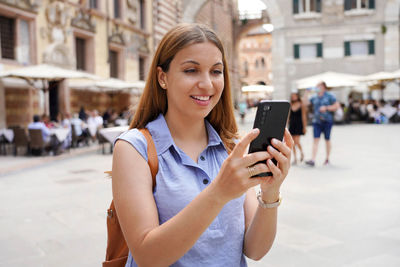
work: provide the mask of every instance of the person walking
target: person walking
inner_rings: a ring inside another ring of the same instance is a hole
[[[197,24],[178,24],[163,37],[154,55],[145,87],[129,130],[117,138],[113,155],[112,176],[113,197],[122,230],[130,252],[125,266],[247,266],[245,256],[254,259],[260,259],[270,250],[276,233],[277,217],[277,207],[280,202],[280,188],[289,171],[293,140],[287,130],[283,142],[273,139],[274,149],[270,147],[265,151],[247,154],[246,147],[259,133],[258,129],[253,130],[239,140],[234,114],[226,59],[221,41],[212,30],[205,26]],[[147,160],[147,140],[138,129],[147,128],[153,138],[158,158],[158,169],[154,190],[150,170]],[[251,176],[270,170],[274,175],[269,178],[250,178]],[[257,199],[254,189],[258,184],[260,188]],[[278,160],[277,166],[271,160],[272,156]],[[264,160],[268,163],[256,163]]]
[[[300,162],[304,161],[304,155],[300,140],[301,135],[306,135],[307,117],[307,106],[303,104],[303,103],[298,93],[291,93],[291,110],[289,118],[289,131],[293,138],[294,142],[293,151],[294,159],[293,164],[297,164],[297,160],[296,151],[298,150],[300,153]]]
[[[329,158],[331,150],[331,144],[330,139],[331,131],[333,124],[333,116],[334,112],[338,109],[339,105],[337,101],[335,96],[327,91],[327,87],[326,83],[322,81],[316,87],[316,95],[312,96],[309,102],[313,105],[313,117],[312,121],[313,129],[313,136],[314,138],[312,150],[312,158],[305,163],[314,168],[321,133],[325,134],[324,135],[326,146],[326,158],[323,165],[329,164]],[[308,99],[307,97],[304,99]]]

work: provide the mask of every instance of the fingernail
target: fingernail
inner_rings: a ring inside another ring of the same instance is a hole
[[[254,128],[252,131],[253,135],[254,134],[258,133],[259,129],[258,128]]]
[[[276,145],[278,142],[278,140],[274,138],[272,139],[272,143]]]
[[[268,148],[272,151],[276,151],[272,146],[268,146]]]

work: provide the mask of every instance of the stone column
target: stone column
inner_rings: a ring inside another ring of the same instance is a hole
[[[61,112],[65,115],[67,113],[71,113],[70,104],[70,89],[68,85],[68,81],[66,79],[60,82],[59,83],[58,89],[59,91],[58,99],[59,105],[59,112]]]
[[[0,79],[0,129],[2,128],[6,128],[6,108],[5,93],[5,89],[4,85],[2,81],[2,79]]]
[[[286,68],[285,41],[285,35],[283,30],[275,30],[272,34],[272,41],[273,39],[272,48],[272,75],[273,73],[272,81],[273,87],[274,85],[273,99],[288,99],[290,94],[290,90],[291,90],[289,82],[287,78]]]

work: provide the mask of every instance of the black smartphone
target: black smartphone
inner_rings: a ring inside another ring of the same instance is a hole
[[[283,100],[270,101],[264,100],[258,103],[256,115],[253,128],[258,128],[260,132],[256,139],[251,142],[249,148],[249,153],[261,151],[266,151],[268,146],[271,145],[272,137],[282,141],[283,139],[284,133],[288,118],[290,107],[290,102]],[[264,172],[252,177],[261,177],[272,176],[272,172]],[[275,165],[277,163],[275,159],[272,159]],[[262,163],[266,163],[264,160]]]

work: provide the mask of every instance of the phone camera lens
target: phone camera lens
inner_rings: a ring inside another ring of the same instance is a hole
[[[271,106],[264,106],[263,110],[264,108],[264,111],[271,110]]]

